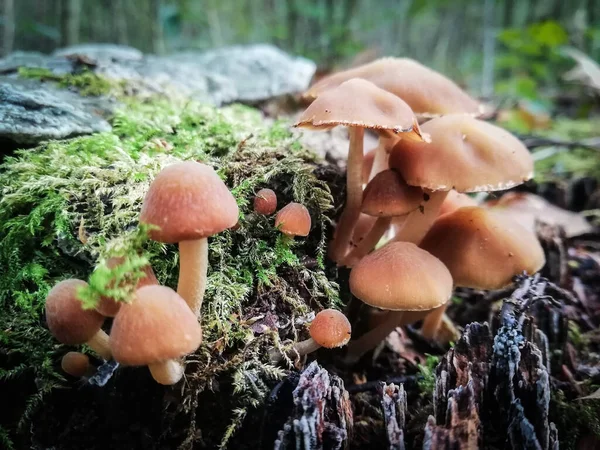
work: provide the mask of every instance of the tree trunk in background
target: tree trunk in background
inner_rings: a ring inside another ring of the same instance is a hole
[[[295,4],[295,0],[286,0],[287,10],[287,27],[288,47],[291,51],[295,51],[298,46],[296,42],[298,38],[297,33],[297,28],[299,16]]]
[[[505,28],[509,28],[512,26],[512,22],[514,5],[514,0],[505,0],[504,3],[503,17],[503,21],[502,26]]]
[[[494,77],[495,55],[495,23],[494,19],[495,11],[495,0],[485,0],[484,5],[484,18],[483,22],[484,26],[483,35],[483,60],[482,79],[481,92],[483,97],[487,99],[493,95],[494,89]]]
[[[151,0],[151,17],[152,39],[152,44],[153,52],[157,54],[161,54],[165,52],[163,29],[161,20],[160,13],[161,0]]]
[[[125,0],[115,0],[114,5],[114,21],[116,29],[116,38],[118,43],[124,45],[128,45],[127,20],[127,12],[126,7]]]
[[[79,41],[80,19],[81,15],[81,0],[63,0],[62,3],[61,26],[61,40],[60,42],[62,46],[69,46],[77,44]]]
[[[15,27],[15,21],[14,0],[3,0],[3,16],[4,18],[2,34],[3,42],[0,50],[2,53],[2,55],[6,55],[12,52],[14,43]]]

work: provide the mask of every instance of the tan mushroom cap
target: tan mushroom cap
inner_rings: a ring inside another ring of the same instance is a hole
[[[61,361],[61,367],[64,372],[74,377],[83,377],[87,373],[90,366],[89,357],[83,353],[77,352],[67,352],[63,357]]]
[[[448,191],[454,189],[459,192],[472,192],[504,190],[520,184],[532,178],[533,174],[533,160],[529,152],[522,142],[509,132],[492,124],[464,115],[449,115],[431,120],[423,125],[423,131],[431,135],[431,143],[419,143],[402,140],[395,145],[390,154],[389,166],[399,171],[408,184],[432,190]]]
[[[409,311],[430,310],[442,305],[448,301],[452,293],[453,283],[450,273],[441,261],[426,251],[411,243],[405,242],[392,242],[369,254],[359,261],[353,268],[350,275],[350,289],[354,296],[371,306],[388,310]]]
[[[279,211],[276,216],[275,225],[284,234],[292,236],[306,236],[309,234],[311,226],[311,218],[309,212],[305,206],[299,203],[291,202]]]
[[[202,331],[196,317],[183,299],[173,290],[164,286],[152,285],[143,287],[137,291],[133,301],[129,304],[124,304],[114,320],[110,336],[110,345],[113,352],[114,359],[120,363],[128,365],[147,365],[170,359],[175,359],[195,351],[199,346],[202,340]]]
[[[95,309],[101,314],[106,317],[113,317],[117,314],[123,303],[124,302],[115,302],[111,297],[102,296],[99,301]],[[137,281],[136,290],[146,285],[159,284],[150,265],[148,265],[142,269],[144,276]],[[106,264],[109,269],[116,267],[124,262],[124,257],[113,257],[108,260]]]
[[[277,198],[276,194],[272,189],[265,188],[258,191],[255,197],[253,205],[256,213],[264,215],[269,215],[275,212],[277,208]]]
[[[310,336],[319,345],[326,348],[334,348],[341,347],[347,344],[351,337],[351,325],[346,316],[339,311],[332,309],[327,309],[318,313],[310,326]]]
[[[77,293],[79,289],[87,286],[87,282],[77,279],[68,279],[60,282],[51,289],[46,299],[45,307],[47,324],[50,331],[55,338],[63,344],[72,345],[78,345],[86,343],[100,330],[105,318],[96,311],[92,309],[86,310],[82,309],[82,303],[77,297]]]
[[[449,79],[441,74],[411,59],[387,57],[379,59],[370,63],[325,77],[310,88],[303,96],[308,99],[317,98],[329,90],[352,78],[359,78],[367,80],[381,88],[403,99],[412,109],[416,114],[434,115],[456,113],[480,114],[481,110],[480,104]]]
[[[450,190],[440,208],[439,215],[441,215],[453,212],[462,207],[471,206],[477,206],[477,201],[471,197],[463,193],[460,193],[454,190]]]
[[[364,190],[362,208],[362,212],[371,216],[382,217],[386,217],[401,216],[417,209],[424,200],[424,194],[421,188],[407,185],[397,171],[388,169],[377,174],[369,183]]]
[[[181,241],[201,239],[218,233],[237,224],[239,211],[235,199],[230,192],[227,187],[211,167],[194,161],[186,161],[167,166],[156,177],[152,183],[145,197],[140,216],[140,222],[159,226],[161,230],[153,230],[150,234],[152,239],[166,243],[176,243]]]
[[[517,223],[498,212],[478,207],[464,207],[438,218],[421,243],[421,247],[437,257],[448,267],[457,286],[485,289],[498,289],[510,284],[513,277],[524,272],[532,274],[541,269],[545,263],[544,253],[535,235]]]
[[[304,112],[294,126],[315,129],[328,129],[339,125],[360,127],[376,130],[387,135],[403,133],[403,137],[423,141],[417,119],[409,106],[403,100],[365,80],[356,78],[344,82],[319,96]]]

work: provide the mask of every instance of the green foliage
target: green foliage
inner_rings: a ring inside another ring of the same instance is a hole
[[[568,450],[575,449],[577,444],[577,439],[590,433],[600,438],[600,400],[568,400],[562,390],[558,389],[552,393],[550,405],[549,420],[554,423],[559,431],[559,435],[560,447]]]
[[[175,287],[178,273],[178,247],[146,240],[146,230],[138,228],[138,216],[143,198],[153,176],[167,165],[180,160],[200,160],[216,168],[233,193],[240,207],[239,229],[224,232],[210,239],[208,283],[202,314],[205,343],[196,356],[202,363],[196,378],[206,379],[223,372],[230,362],[251,364],[247,368],[268,379],[278,375],[259,361],[266,351],[247,352],[247,345],[272,345],[272,341],[258,341],[242,318],[243,306],[256,310],[272,304],[291,320],[315,307],[339,304],[338,287],[323,273],[327,213],[332,210],[332,197],[326,184],[315,177],[313,157],[297,144],[281,123],[267,128],[256,110],[237,105],[218,110],[192,103],[177,105],[158,100],[151,102],[129,102],[114,116],[113,131],[64,141],[51,141],[35,149],[19,150],[0,165],[0,296],[0,343],[9,365],[0,371],[3,380],[34,371],[39,391],[26,406],[30,412],[45,393],[63,381],[57,371],[59,357],[67,350],[56,342],[43,325],[44,298],[55,283],[66,278],[89,279],[90,287],[80,294],[87,308],[93,306],[101,294],[126,300],[131,294],[126,286],[140,275],[139,269],[149,261],[160,283]],[[267,185],[278,193],[280,207],[291,200],[303,203],[312,214],[313,228],[308,238],[294,240],[284,237],[274,226],[274,217],[258,216],[251,211],[254,193]],[[124,264],[109,270],[105,262],[112,256],[125,256]],[[222,364],[203,360],[215,350],[226,354]],[[254,407],[264,394],[240,402],[240,411]],[[317,260],[317,267],[308,269],[302,262],[305,257]],[[239,424],[240,416],[232,424]]]
[[[61,87],[68,88],[76,88],[82,96],[97,96],[107,94],[111,91],[112,86],[110,82],[93,72],[88,70],[84,70],[78,73],[57,74],[48,69],[31,67],[20,67],[18,73],[22,78],[37,79],[44,81],[52,81],[58,83]]]
[[[418,382],[421,393],[422,396],[427,397],[431,396],[435,387],[435,370],[439,362],[440,357],[434,355],[426,354],[427,358],[424,366],[419,364],[418,368],[422,378]]]

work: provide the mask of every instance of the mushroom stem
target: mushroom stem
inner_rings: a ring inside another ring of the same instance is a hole
[[[363,193],[362,182],[362,169],[364,138],[364,129],[360,127],[349,127],[349,134],[350,140],[347,164],[347,186],[346,205],[339,219],[334,239],[331,245],[330,255],[333,260],[337,262],[344,256],[348,248],[354,226],[360,214]]]
[[[391,217],[379,217],[367,235],[358,243],[356,247],[352,250],[340,261],[340,265],[344,265],[348,267],[351,267],[374,248],[389,227],[392,219]]]
[[[177,292],[186,302],[197,317],[200,317],[201,306],[206,287],[208,260],[208,241],[206,237],[198,240],[183,241],[179,242],[180,258],[180,268]]]
[[[389,154],[391,150],[395,144],[399,139],[397,136],[389,137],[380,136],[378,146],[375,151],[375,155],[372,167],[368,181],[372,180],[377,174],[389,168]]]
[[[424,190],[429,196],[429,200],[423,206],[422,212],[420,209],[409,214],[402,227],[390,242],[410,242],[418,245],[425,236],[438,216],[442,204],[448,194],[448,191],[434,191]]]
[[[109,337],[107,333],[100,329],[86,344],[100,356],[105,360],[109,360],[112,358],[112,354],[109,343]]]
[[[299,342],[293,345],[292,348],[287,351],[286,354],[289,358],[293,358],[297,356],[301,357],[317,350],[322,347],[312,338]],[[270,359],[272,364],[278,364],[281,360],[283,355],[281,353],[278,349],[274,349],[270,353]]]
[[[183,377],[184,371],[183,360],[168,360],[157,363],[151,364],[148,366],[154,380],[163,385],[171,385],[175,384]]]
[[[367,352],[374,348],[402,323],[402,318],[405,311],[390,311],[385,319],[380,325],[369,331],[356,340],[351,341],[348,346],[348,351],[346,357],[346,363],[350,365],[356,363]]]
[[[435,339],[442,322],[444,314],[448,306],[449,301],[431,311],[424,319],[421,331],[422,336],[426,338],[431,340]]]

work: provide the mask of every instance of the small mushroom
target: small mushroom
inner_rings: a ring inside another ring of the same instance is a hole
[[[115,317],[123,303],[115,300],[109,297],[101,296],[96,308],[99,313],[106,317]],[[137,281],[136,290],[146,285],[155,284],[159,284],[150,265],[148,265],[142,269],[145,275]],[[108,259],[106,266],[110,269],[117,267],[124,262],[124,257],[113,257]]]
[[[61,361],[61,367],[64,372],[76,378],[80,378],[89,374],[92,367],[89,360],[88,356],[80,352],[67,352],[63,357]]]
[[[347,186],[346,205],[338,222],[333,242],[330,245],[329,253],[332,259],[337,262],[346,254],[354,226],[359,217],[362,199],[364,129],[372,129],[385,138],[396,138],[401,134],[404,138],[421,141],[425,139],[421,134],[417,120],[409,106],[401,99],[365,80],[359,79],[351,79],[323,93],[307,108],[294,126],[312,129],[330,129],[339,125],[347,126],[350,139],[347,166]]]
[[[301,357],[317,350],[322,347],[330,349],[341,347],[347,344],[351,336],[351,325],[346,316],[338,310],[332,309],[325,309],[317,314],[311,324],[309,329],[310,337],[309,339],[297,343],[287,352],[289,357],[297,356]],[[281,354],[277,351],[272,353],[271,360],[274,364],[278,363],[281,359]]]
[[[276,194],[273,190],[266,188],[259,190],[254,199],[254,211],[258,214],[265,215],[269,215],[275,212],[277,208],[277,198]]]
[[[441,261],[426,251],[411,243],[403,242],[395,242],[386,245],[361,259],[352,269],[349,282],[352,294],[370,306],[390,311],[382,323],[356,340],[350,342],[348,349],[347,362],[354,363],[368,351],[375,347],[402,322],[404,311],[417,312],[431,311],[447,303],[451,297],[453,285],[451,274]]]
[[[110,338],[110,344],[116,361],[124,365],[139,366],[148,365],[154,379],[160,384],[171,385],[179,381],[183,375],[184,367],[177,359],[197,350],[202,340],[202,331],[196,317],[183,299],[173,290],[165,286],[149,285],[137,290],[131,303],[124,303],[113,322]]]
[[[300,203],[291,202],[279,211],[276,216],[275,225],[281,232],[290,237],[299,236],[306,236],[309,234],[311,226],[311,217],[306,207]]]
[[[208,237],[235,226],[238,220],[239,211],[235,199],[227,187],[211,167],[194,161],[187,161],[167,166],[154,179],[145,197],[140,214],[140,222],[160,227],[150,231],[151,238],[162,243],[179,243],[180,257],[180,268],[177,292],[187,303],[196,316],[199,317],[205,289],[208,264]]]
[[[463,193],[456,192],[455,190],[450,190],[446,198],[440,207],[439,216],[449,213],[453,212],[462,207],[473,206],[477,206],[477,201],[473,198]]]
[[[429,200],[424,203],[422,211],[416,211],[410,214],[394,238],[395,241],[420,242],[438,216],[441,206],[452,189],[458,192],[475,192],[504,190],[520,184],[532,178],[533,174],[533,160],[530,153],[521,141],[509,132],[489,123],[464,115],[454,114],[431,120],[423,125],[423,130],[431,135],[432,143],[419,143],[402,140],[395,145],[390,155],[389,166],[400,173],[408,185],[421,187],[428,194]]]
[[[107,360],[111,358],[111,351],[109,345],[109,337],[101,328],[105,320],[104,316],[92,309],[84,310],[81,302],[77,297],[78,290],[87,286],[87,282],[76,279],[68,279],[60,282],[51,289],[46,298],[45,308],[47,325],[51,333],[59,342],[69,345],[77,345],[86,344],[103,358]]]
[[[373,249],[390,226],[393,217],[403,216],[417,209],[424,199],[422,189],[407,185],[402,178],[396,171],[388,169],[378,174],[372,179],[364,190],[362,208],[362,212],[377,219],[373,226],[360,243],[341,260],[340,264],[350,267]]]
[[[421,243],[421,247],[440,259],[449,270],[456,286],[480,289],[499,289],[511,284],[513,277],[526,272],[531,275],[540,270],[545,263],[544,252],[536,236],[516,222],[498,212],[478,207],[463,207],[453,212],[446,214],[438,218]],[[431,339],[435,337],[445,310],[445,306],[425,319],[422,330],[424,336]]]

